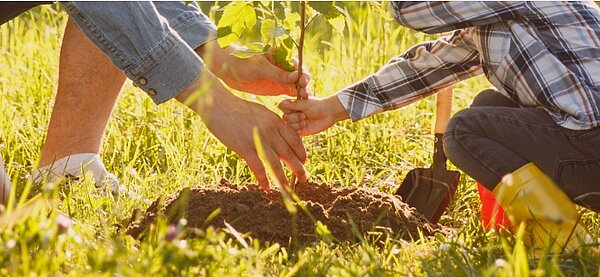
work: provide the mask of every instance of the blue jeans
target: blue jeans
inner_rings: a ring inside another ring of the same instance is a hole
[[[193,1],[187,5],[183,2],[61,2],[66,11],[86,36],[101,50],[108,56],[115,66],[121,70],[139,87],[147,93],[157,103],[162,103],[174,97],[197,79],[204,68],[203,62],[193,50],[214,36],[216,27],[200,10]]]
[[[585,130],[572,130],[563,128],[556,124],[545,110],[536,108],[522,108],[494,90],[485,90],[476,97],[471,107],[457,113],[450,121],[444,137],[444,151],[452,163],[491,190],[500,182],[503,176],[512,172],[530,162],[534,163],[548,176],[553,179],[566,194],[577,203],[595,210],[600,210],[600,128]]]

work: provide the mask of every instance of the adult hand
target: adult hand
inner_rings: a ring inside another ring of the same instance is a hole
[[[266,162],[270,164],[274,171],[275,177],[282,185],[287,185],[287,179],[280,161],[284,162],[301,181],[307,181],[307,174],[303,164],[306,160],[307,153],[301,140],[295,130],[288,126],[274,113],[261,105],[238,98],[233,95],[216,79],[202,77],[196,82],[211,88],[203,91],[193,86],[176,97],[179,101],[183,102],[199,114],[203,119],[210,131],[225,145],[243,158],[253,172],[260,186],[268,190],[269,182],[266,173],[265,166],[259,157],[253,139],[253,128],[258,128],[261,138],[262,145],[266,155]],[[210,73],[202,73],[203,76]]]
[[[279,104],[279,108],[284,112],[283,119],[288,125],[297,131],[300,135],[305,136],[318,133],[328,128],[339,121],[349,118],[348,113],[339,101],[336,95],[334,95],[327,98],[316,98],[296,100],[284,100]]]
[[[231,53],[240,47],[232,45],[224,49],[221,48],[215,40],[208,42],[196,49],[197,52],[214,74],[221,79],[229,86],[234,89],[258,95],[279,95],[284,94],[292,96],[296,96],[296,81],[300,86],[300,94],[302,98],[308,98],[310,90],[308,83],[310,77],[307,71],[303,69],[303,73],[299,79],[297,71],[289,72],[277,66],[271,54],[259,55],[244,59],[233,56]],[[293,62],[297,67],[297,61]]]

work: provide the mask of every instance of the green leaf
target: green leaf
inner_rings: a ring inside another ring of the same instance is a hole
[[[343,15],[341,15],[334,18],[329,19],[327,20],[328,22],[338,33],[343,34],[343,32],[345,28],[345,19]]]
[[[274,7],[273,11],[275,15],[276,18],[281,19],[286,17],[287,11],[286,13],[287,8],[285,6],[283,1],[276,1],[278,2],[274,2],[273,9]]]
[[[256,14],[251,4],[243,2],[233,2],[225,6],[222,16],[217,25],[218,29],[222,28],[221,35],[217,34],[217,41],[222,48],[226,47],[230,44],[238,40],[244,30],[253,28],[256,23]],[[226,27],[229,27],[230,32],[227,31]]]
[[[266,52],[268,49],[269,48],[265,49],[266,45],[260,42],[255,42],[248,45],[247,48],[251,50],[258,51]]]
[[[290,71],[290,72],[295,70],[295,67],[290,63],[291,51],[288,49],[284,47],[277,47],[275,51],[274,52],[274,56],[275,60],[279,66],[285,70]]]
[[[261,34],[264,39],[272,39],[280,37],[286,35],[286,31],[283,27],[279,26],[277,26],[276,22],[273,20],[267,19],[262,22],[261,27]]]
[[[220,37],[224,37],[232,33],[231,27],[230,26],[226,26],[224,27],[219,27],[217,30],[217,36]]]
[[[289,60],[291,57],[291,50],[293,50],[294,43],[291,37],[287,37],[282,41],[282,45],[289,50],[290,50],[287,57],[285,57]]]
[[[331,19],[339,16],[342,13],[338,10],[340,9],[334,5],[333,2],[317,1],[310,1],[306,3],[313,9],[324,16],[327,19]]]
[[[264,54],[265,52],[261,50],[255,50],[243,47],[232,52],[231,55],[242,59],[246,59],[251,57]]]
[[[221,48],[225,48],[239,39],[239,35],[232,32],[230,27],[222,27],[217,29],[217,41],[219,45]]]
[[[231,26],[234,30],[233,26],[243,26],[247,28],[253,27],[256,23],[256,16],[255,12],[253,8],[250,4],[243,2],[232,2],[225,7],[221,18],[217,26]]]
[[[284,27],[288,32],[290,36],[295,37],[299,37],[300,35],[300,28],[301,30],[300,23],[300,15],[297,13],[289,13],[285,18],[283,22]]]
[[[286,16],[284,20],[284,27],[287,29],[291,29],[295,28],[299,25],[299,21],[301,20],[299,13],[295,12]]]

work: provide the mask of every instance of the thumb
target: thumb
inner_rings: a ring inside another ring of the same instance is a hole
[[[286,85],[290,85],[295,84],[298,79],[298,72],[296,71],[289,72],[271,63],[268,63],[263,70],[266,78],[270,79],[275,82]]]
[[[279,107],[284,113],[300,112],[304,112],[311,108],[313,106],[310,104],[311,100],[307,99],[297,99],[295,100],[287,99],[280,102]]]

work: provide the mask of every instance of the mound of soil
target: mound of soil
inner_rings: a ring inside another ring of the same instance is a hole
[[[127,233],[136,238],[140,238],[159,215],[166,215],[170,223],[176,223],[180,218],[185,217],[189,227],[204,228],[210,225],[219,228],[225,228],[225,222],[241,233],[247,233],[263,242],[268,241],[288,245],[293,235],[292,217],[283,204],[280,192],[274,188],[268,192],[255,185],[237,186],[223,179],[220,185],[199,186],[183,190],[164,199],[155,201],[141,218],[130,223]],[[295,193],[303,202],[312,215],[313,219],[299,208],[296,217],[296,240],[301,243],[307,243],[318,239],[314,220],[319,220],[327,226],[335,238],[340,241],[356,241],[358,233],[362,235],[373,231],[390,235],[394,238],[410,239],[419,237],[419,231],[427,237],[439,231],[449,235],[450,230],[439,225],[429,223],[423,216],[401,201],[400,197],[366,188],[334,187],[322,184],[304,183],[296,185]],[[221,212],[208,223],[207,219],[217,208]]]

